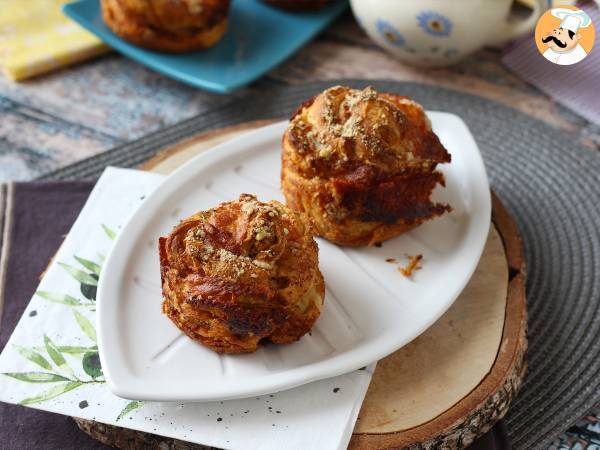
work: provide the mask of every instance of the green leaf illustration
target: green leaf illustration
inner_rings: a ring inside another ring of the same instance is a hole
[[[81,355],[91,351],[98,351],[97,346],[86,347],[82,346],[57,346],[57,348],[62,354]],[[39,352],[44,352],[46,351],[45,347],[34,347],[33,349]]]
[[[52,370],[51,364],[40,354],[30,349],[16,345],[13,347],[25,358],[30,361],[47,370]]]
[[[49,301],[53,302],[67,305],[72,306],[80,306],[83,304],[79,300],[69,295],[63,294],[58,294],[45,291],[37,291],[35,294]]]
[[[59,346],[58,349],[61,353],[71,354],[75,354],[86,353],[92,351],[97,351],[99,347],[95,346],[91,347],[68,346]]]
[[[18,404],[24,405],[28,405],[43,402],[51,399],[63,394],[80,386],[84,383],[80,381],[75,381],[73,382],[69,382],[64,384],[58,385],[50,389],[45,391],[38,395],[23,400]]]
[[[102,223],[102,227],[107,236],[112,240],[114,240],[116,237],[116,232],[111,229],[105,225],[103,224]]]
[[[95,329],[91,322],[84,316],[74,309],[73,311],[75,318],[81,329],[89,338],[95,342],[97,342],[97,338]]]
[[[90,274],[64,263],[59,262],[58,264],[62,267],[74,278],[82,284],[86,284],[92,286],[97,286],[98,283],[97,278],[95,278]]]
[[[73,375],[73,371],[72,370],[67,363],[65,359],[59,350],[47,335],[44,335],[44,342],[46,350],[48,354],[52,360],[58,367],[60,369],[68,374]]]
[[[2,374],[16,379],[22,381],[33,383],[47,383],[65,381],[72,381],[67,378],[53,373],[37,372],[24,372],[22,373],[4,373]]]
[[[82,361],[82,366],[84,370],[88,375],[94,379],[103,376],[103,374],[99,357],[99,353],[97,352],[89,352],[84,355]]]
[[[100,276],[101,268],[97,263],[74,255],[74,258],[84,267],[94,273]]]
[[[138,401],[131,401],[126,405],[117,417],[116,420],[117,421],[129,414],[132,411],[142,406],[144,402]]]

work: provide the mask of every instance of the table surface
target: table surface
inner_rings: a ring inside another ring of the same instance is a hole
[[[574,140],[596,151],[600,150],[600,128],[554,102],[539,90],[520,79],[501,64],[501,51],[494,49],[484,49],[452,68],[424,70],[404,66],[374,45],[359,28],[349,14],[345,14],[320,36],[279,67],[271,71],[258,82],[229,96],[207,93],[172,80],[114,53],[28,81],[16,83],[0,76],[0,181],[27,180],[188,118],[248,94],[266,92],[273,85],[302,83],[307,80],[345,78],[386,79],[418,82],[446,87],[491,99],[521,111],[567,133]],[[552,449],[583,448],[587,444],[600,446],[600,405],[552,445]]]
[[[513,74],[500,63],[501,51],[492,49],[482,50],[456,66],[445,69],[422,70],[404,66],[374,45],[347,13],[319,37],[282,65],[269,73],[258,82],[229,96],[207,93],[167,78],[115,53],[28,81],[16,83],[0,76],[0,180],[28,180],[47,172],[211,109],[236,97],[255,92],[266,92],[272,85],[300,83],[307,80],[342,78],[361,78],[407,80],[438,85],[485,97],[513,107],[560,129],[591,148],[600,149],[600,128],[555,103],[542,93]]]

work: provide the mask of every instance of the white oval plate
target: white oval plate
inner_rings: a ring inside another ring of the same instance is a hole
[[[157,238],[167,234],[182,219],[196,212],[236,198],[243,192],[257,194],[260,200],[283,199],[279,189],[281,137],[288,122],[279,122],[220,145],[196,157],[167,178],[142,204],[121,232],[104,266],[98,289],[98,323],[100,356],[105,376],[112,393],[124,398],[159,401],[207,401],[237,398],[275,392],[352,371],[382,358],[406,344],[425,330],[448,309],[468,282],[482,253],[490,225],[491,205],[489,187],[481,155],[471,134],[461,119],[448,113],[429,112],[433,128],[452,155],[452,163],[440,166],[446,177],[447,187],[434,190],[434,199],[450,203],[455,211],[383,244],[381,248],[342,248],[318,238],[320,265],[326,284],[326,296],[322,312],[311,333],[294,344],[264,346],[251,355],[220,355],[189,339],[161,312],[161,292]],[[385,258],[396,258],[404,264],[404,254],[424,254],[421,269],[409,280],[397,271],[398,264],[387,263]]]

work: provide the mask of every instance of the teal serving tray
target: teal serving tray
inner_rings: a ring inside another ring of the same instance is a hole
[[[63,12],[82,26],[97,36],[108,45],[126,56],[159,72],[190,85],[218,93],[228,93],[250,83],[282,62],[321,31],[347,7],[347,1],[339,1],[330,6],[315,12],[294,13],[283,11],[265,4],[258,0],[233,0],[231,6],[228,31],[214,47],[203,51],[180,54],[171,54],[152,51],[130,44],[112,32],[103,21],[98,0],[82,0],[63,5]]]

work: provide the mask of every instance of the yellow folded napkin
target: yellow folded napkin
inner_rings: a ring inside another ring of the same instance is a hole
[[[107,47],[97,38],[61,13],[61,6],[69,0],[1,0],[0,5],[0,66],[8,77],[15,80],[20,80],[68,65],[108,51]]]

